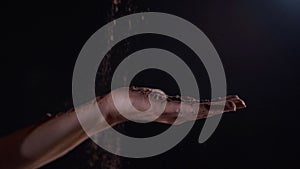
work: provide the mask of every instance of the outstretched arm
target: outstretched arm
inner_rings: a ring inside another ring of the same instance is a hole
[[[0,168],[20,169],[37,168],[42,166],[62,156],[88,138],[81,126],[77,118],[76,111],[72,109],[67,112],[58,114],[57,116],[51,117],[47,120],[16,132],[0,139]],[[137,109],[142,111],[147,110],[150,106],[149,99],[154,99],[155,106],[160,106],[162,100],[166,101],[166,106],[163,114],[154,121],[161,123],[173,124],[177,117],[179,118],[176,124],[180,124],[190,120],[189,113],[197,113],[197,120],[225,112],[234,111],[245,106],[244,102],[236,96],[230,96],[210,101],[201,101],[188,97],[167,96],[161,91],[156,89],[142,88],[129,88],[129,94],[132,105]],[[122,112],[136,120],[144,120],[151,119],[151,114],[156,115],[156,111],[145,114],[135,114],[124,100],[125,92],[128,92],[128,88],[121,88],[113,91],[117,98],[113,101],[111,93],[101,98],[99,97],[92,101],[79,107],[88,121],[93,110],[91,109],[92,105],[98,105],[103,115],[103,119],[97,119],[98,123],[96,132],[100,132],[111,126],[105,124],[104,119],[112,126],[128,120],[119,114],[115,106],[117,104],[121,106]],[[225,109],[214,111],[211,115],[207,113],[211,104],[220,105],[225,103]],[[185,115],[178,117],[179,110]],[[180,103],[184,105],[182,110],[180,110]]]

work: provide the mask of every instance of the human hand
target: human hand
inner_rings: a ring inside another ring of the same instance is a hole
[[[197,119],[201,119],[209,117],[227,112],[235,111],[246,107],[244,101],[240,99],[237,95],[228,96],[224,98],[220,98],[209,100],[198,100],[194,98],[185,96],[181,97],[177,96],[168,96],[162,91],[158,89],[154,89],[142,87],[125,87],[114,90],[103,98],[108,106],[109,114],[105,117],[107,117],[111,124],[115,124],[127,121],[128,120],[139,121],[143,121],[147,122],[152,121],[160,123],[170,124],[174,124],[176,125],[193,120]],[[209,112],[210,108],[214,104],[214,109]]]

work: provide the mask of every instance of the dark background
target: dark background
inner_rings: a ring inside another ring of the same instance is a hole
[[[300,48],[300,1],[294,0],[280,0],[224,1],[210,0],[204,1],[190,0],[186,1],[174,0],[157,1],[144,0],[130,2],[140,11],[156,11],[174,14],[188,20],[199,27],[209,38],[218,52],[223,63],[227,78],[228,94],[237,94],[246,101],[248,107],[235,113],[230,113],[223,116],[218,128],[211,138],[203,144],[198,144],[197,139],[204,121],[197,121],[192,131],[181,143],[171,150],[161,155],[145,159],[135,159],[121,158],[121,168],[238,168],[296,168],[296,153],[299,146],[298,106],[299,90],[299,69],[298,71]],[[1,124],[0,129],[1,135],[5,135],[35,122],[42,118],[46,113],[56,113],[66,110],[72,106],[71,93],[72,74],[75,62],[80,50],[88,38],[111,19],[111,0],[106,0],[100,1],[63,2],[46,1],[32,2],[2,2],[1,9],[1,37],[2,45],[1,49],[2,99]],[[196,72],[203,96],[209,97],[207,76],[200,62],[190,58],[194,58],[193,53],[187,49],[180,43],[167,38],[147,35],[133,38],[131,46],[136,45],[136,49],[148,47],[161,47],[171,50],[176,53],[193,67],[200,67],[204,72]],[[132,84],[161,88],[170,94],[176,94],[178,90],[173,80],[165,74],[154,70],[140,73]],[[87,143],[83,144],[67,155],[48,165],[43,168],[82,168],[89,157],[83,153]],[[136,129],[137,124],[127,123],[123,127],[128,134],[144,136],[151,132],[155,133],[163,131],[167,126],[155,124],[140,126]]]

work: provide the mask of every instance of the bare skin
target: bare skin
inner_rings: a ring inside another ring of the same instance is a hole
[[[67,112],[57,115],[27,128],[19,130],[10,135],[0,138],[0,168],[19,169],[27,169],[38,168],[64,155],[88,138],[81,126],[73,108]],[[161,123],[178,125],[191,120],[190,113],[197,113],[197,119],[202,119],[225,112],[235,111],[238,109],[245,108],[245,104],[238,96],[229,96],[212,100],[206,100],[200,101],[190,97],[166,96],[161,90],[146,88],[136,88],[134,87],[129,89],[129,94],[132,105],[138,110],[145,111],[150,107],[149,99],[156,99],[155,106],[160,106],[162,98],[166,98],[166,106],[162,115],[155,119],[155,122]],[[92,112],[91,105],[95,105],[99,106],[104,118],[98,120],[95,133],[103,131],[107,128],[119,124],[128,120],[118,112],[115,106],[117,104],[121,105],[122,112],[136,120],[146,121],[153,118],[152,116],[157,116],[156,112],[144,113],[137,114],[131,110],[124,100],[125,92],[128,92],[128,88],[121,88],[113,91],[118,98],[113,102],[111,93],[103,97],[99,97],[92,101],[80,107],[84,112],[84,116],[88,121]],[[211,104],[218,105],[223,102],[225,102],[225,107],[216,111],[208,115],[209,108]],[[178,116],[179,110],[183,112],[183,116]],[[105,125],[104,120],[106,120],[111,126]],[[182,104],[183,110],[180,110],[180,104]],[[178,119],[175,124],[176,117]]]

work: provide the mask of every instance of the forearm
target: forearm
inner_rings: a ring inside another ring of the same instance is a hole
[[[25,129],[20,130],[10,135],[0,139],[0,150],[1,148],[0,157],[0,168],[37,168],[46,164],[62,156],[71,150],[79,144],[88,138],[88,137],[82,128],[76,116],[76,112],[72,109],[65,113],[61,113],[54,117],[52,117],[48,120],[44,122]],[[98,102],[94,100],[80,107],[81,109],[86,110],[84,115],[88,118],[90,111],[91,104],[100,104],[103,102]],[[108,126],[102,125],[97,126],[97,132],[105,129]],[[97,119],[100,120],[100,124],[103,119]]]
[[[142,88],[120,88],[111,92],[117,96],[113,99],[111,93],[102,98],[98,98],[86,104],[80,106],[76,108],[77,114],[73,109],[67,112],[52,118],[45,122],[16,132],[6,137],[0,139],[0,168],[7,168],[11,169],[22,168],[37,168],[46,164],[62,156],[88,138],[84,130],[88,130],[89,135],[95,134],[105,129],[122,122],[127,121],[123,114],[130,119],[141,121],[153,121],[161,123],[172,124],[178,125],[191,120],[200,119],[205,118],[226,112],[234,111],[246,107],[245,103],[237,96],[229,96],[211,101],[207,101],[201,102],[193,98],[184,98],[168,96],[161,91],[156,89]],[[165,103],[164,113],[157,118],[157,112],[164,104],[161,103]],[[150,106],[150,100],[154,101],[152,111],[147,112]],[[214,105],[215,109],[209,115],[209,109],[210,105]],[[121,110],[122,116],[118,111],[114,105],[118,105]],[[80,123],[83,123],[85,127],[83,131]],[[179,110],[183,113],[178,118]],[[97,106],[100,108],[102,115],[100,114]],[[127,96],[129,91],[130,100]],[[80,122],[78,120],[77,116],[79,116]],[[132,108],[131,102],[135,109]]]

